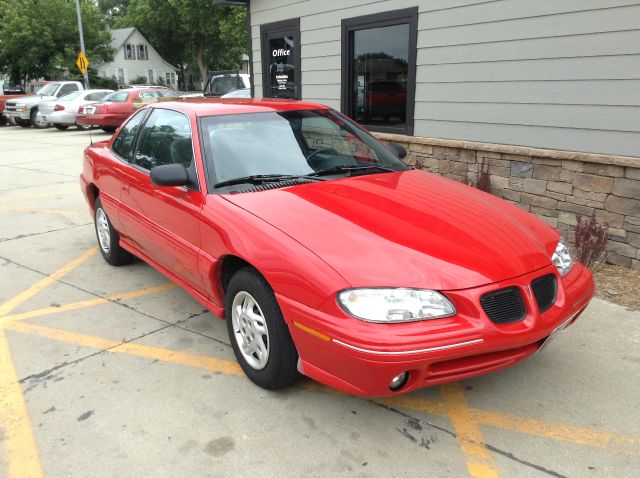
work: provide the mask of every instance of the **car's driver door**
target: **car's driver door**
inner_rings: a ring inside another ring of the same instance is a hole
[[[128,235],[142,253],[202,293],[204,283],[197,266],[197,259],[200,246],[200,211],[204,198],[197,180],[190,119],[182,113],[170,109],[154,108],[148,116],[140,134],[130,168],[123,179],[122,204],[122,219]],[[181,163],[192,172],[195,183],[187,187],[169,187],[152,184],[149,170],[158,165]]]

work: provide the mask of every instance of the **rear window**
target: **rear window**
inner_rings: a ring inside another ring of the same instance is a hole
[[[115,102],[126,102],[128,98],[129,94],[129,93],[122,91],[118,91],[109,94],[104,97],[102,101],[108,102],[106,101]]]

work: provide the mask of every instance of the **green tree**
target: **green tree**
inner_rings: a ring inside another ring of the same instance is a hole
[[[58,76],[66,69],[73,75],[81,76],[75,64],[75,60],[80,49],[75,6],[75,2],[67,0],[3,0],[0,4],[2,11],[2,19],[0,23],[0,68],[13,72],[19,72],[22,81],[39,77],[50,78]],[[86,53],[91,63],[110,61],[113,54],[110,44],[110,37],[105,28],[102,15],[92,0],[82,0],[81,5]]]
[[[118,16],[113,26],[120,28],[135,26],[149,41],[164,59],[180,68],[180,78],[184,79],[184,65],[188,64],[197,66],[206,83],[209,68],[222,69],[236,68],[240,66],[241,55],[246,52],[246,8],[214,5],[212,0],[129,0],[125,15]]]

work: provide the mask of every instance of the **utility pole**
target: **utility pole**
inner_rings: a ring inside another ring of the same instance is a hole
[[[79,31],[80,41],[80,45],[82,53],[86,55],[85,49],[83,32],[81,15],[80,4],[80,0],[75,0],[77,13],[77,18]],[[88,71],[85,71],[84,75],[85,87],[87,89],[89,89],[89,84]]]

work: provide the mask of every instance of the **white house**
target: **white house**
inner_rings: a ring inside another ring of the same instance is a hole
[[[163,59],[153,47],[135,27],[116,29],[110,31],[112,37],[111,46],[115,51],[113,62],[96,65],[96,69],[102,77],[115,77],[121,85],[126,84],[140,76],[145,77],[148,84],[155,84],[161,77],[167,86],[177,89],[177,68]]]

